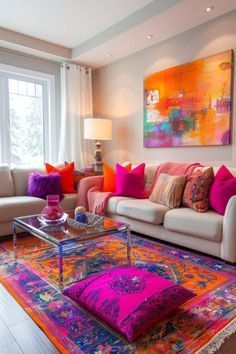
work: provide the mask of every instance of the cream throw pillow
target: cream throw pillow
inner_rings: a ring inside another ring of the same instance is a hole
[[[149,199],[152,202],[164,205],[172,209],[174,208],[178,208],[180,206],[182,195],[186,181],[186,176],[172,176],[162,173],[161,173],[158,178],[155,184],[152,192]]]

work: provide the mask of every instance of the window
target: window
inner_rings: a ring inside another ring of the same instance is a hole
[[[34,163],[41,164],[44,162],[44,124],[43,103],[43,98],[42,94],[43,90],[43,85],[25,81],[8,78],[8,94],[9,110],[10,142],[9,146],[10,160],[11,164],[18,165]]]
[[[0,162],[12,165],[37,165],[42,164],[46,161],[52,160],[50,154],[52,150],[51,146],[53,139],[51,132],[53,131],[53,122],[50,98],[52,97],[52,81],[44,77],[40,77],[38,73],[30,72],[30,76],[27,71],[23,69],[21,73],[2,70],[0,65],[0,158]]]

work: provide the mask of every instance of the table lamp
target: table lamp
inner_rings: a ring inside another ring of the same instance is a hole
[[[96,140],[95,145],[94,152],[93,154],[95,159],[94,164],[94,171],[97,172],[102,172],[103,168],[102,167],[103,164],[102,159],[103,155],[102,154],[102,149],[100,140],[111,140],[112,138],[112,122],[110,119],[94,118],[89,118],[84,120],[84,137],[85,139]]]

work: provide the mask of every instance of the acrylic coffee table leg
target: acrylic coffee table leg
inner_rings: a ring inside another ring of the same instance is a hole
[[[128,265],[131,266],[131,236],[130,227],[127,227],[126,231],[127,243],[127,257]]]
[[[16,226],[14,222],[13,223],[13,251],[14,259],[17,259],[17,235]]]
[[[61,291],[63,288],[63,261],[62,246],[58,246],[58,259],[59,275],[59,287]]]

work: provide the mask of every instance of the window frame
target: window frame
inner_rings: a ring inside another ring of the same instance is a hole
[[[43,149],[44,153],[44,161],[55,161],[56,157],[56,139],[57,129],[55,118],[55,79],[53,75],[12,66],[6,65],[0,63],[0,117],[2,117],[0,124],[0,162],[3,163],[11,164],[10,147],[10,133],[9,100],[8,79],[18,80],[42,85],[43,89],[42,99],[43,103],[43,113],[44,145]]]

